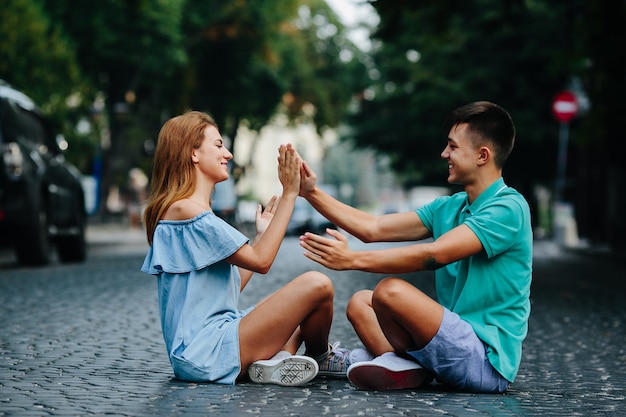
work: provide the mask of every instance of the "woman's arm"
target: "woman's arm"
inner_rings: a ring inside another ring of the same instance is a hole
[[[254,245],[250,244],[244,245],[226,260],[230,263],[253,272],[264,273],[268,272],[278,252],[288,225],[298,193],[300,181],[300,167],[301,161],[291,144],[279,146],[278,169],[279,178],[283,188],[283,192],[267,228],[258,239],[255,239]]]
[[[255,237],[250,244],[253,247],[257,245],[269,225],[270,224],[278,205],[278,196],[273,196],[264,208],[259,204],[256,212],[255,221],[256,233]],[[250,270],[239,267],[238,266],[241,279],[241,290],[243,290],[252,276],[254,272]]]

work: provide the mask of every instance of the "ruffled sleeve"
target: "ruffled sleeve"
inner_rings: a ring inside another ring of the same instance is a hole
[[[207,211],[191,219],[176,221],[161,220],[156,227],[153,238],[153,242],[145,258],[141,271],[155,276],[162,272],[173,273],[186,273],[194,270],[198,270],[229,257],[248,241],[248,238],[210,211]]]

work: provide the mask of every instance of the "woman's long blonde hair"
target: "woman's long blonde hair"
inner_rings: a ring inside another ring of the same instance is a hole
[[[171,118],[163,125],[159,133],[158,140],[154,157],[151,184],[144,216],[148,243],[152,245],[153,236],[158,222],[167,210],[174,202],[189,197],[194,191],[196,187],[196,178],[194,172],[194,165],[191,158],[193,150],[200,147],[204,138],[204,130],[209,126],[218,127],[213,118],[206,113],[195,111],[190,111],[182,115]]]

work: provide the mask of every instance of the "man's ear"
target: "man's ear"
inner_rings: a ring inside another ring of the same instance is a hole
[[[491,158],[491,149],[485,146],[483,146],[479,148],[478,155],[478,165],[483,165],[487,163]]]

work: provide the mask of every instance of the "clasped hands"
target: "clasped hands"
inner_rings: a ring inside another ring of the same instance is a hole
[[[300,236],[300,246],[305,249],[304,256],[328,268],[338,270],[351,269],[353,253],[348,246],[348,238],[335,229],[326,229],[326,233],[333,238],[330,238],[307,232]],[[278,166],[279,177],[284,187],[291,187],[293,179],[298,179],[299,185],[298,195],[306,198],[307,194],[315,191],[317,179],[315,172],[311,169],[290,143],[279,147]],[[262,214],[266,223],[272,218],[278,202],[277,197],[273,197],[265,211],[257,213],[257,222]],[[299,167],[298,172],[294,173],[294,163]]]

